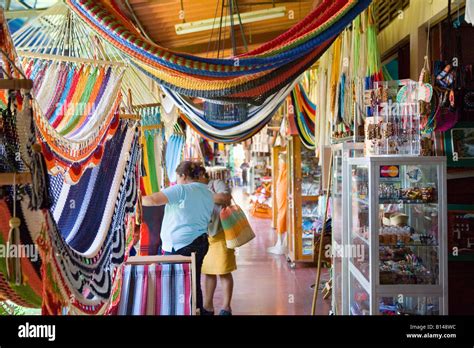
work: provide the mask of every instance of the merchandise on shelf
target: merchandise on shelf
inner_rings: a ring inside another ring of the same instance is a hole
[[[370,103],[375,116],[366,118],[365,127],[366,153],[369,155],[420,155],[421,141],[420,114],[420,103],[421,91],[417,82],[409,80],[395,80],[393,81],[380,81],[374,83],[374,88],[371,92],[371,98]]]
[[[397,297],[381,297],[379,304],[379,313],[383,315],[439,315],[439,299],[432,297],[425,297],[399,296]]]
[[[370,315],[370,297],[363,287],[358,281],[354,279],[353,282],[353,286],[351,290],[351,296],[350,315]]]
[[[250,215],[261,218],[271,218],[272,214],[272,205],[271,194],[272,196],[271,187],[271,177],[264,177],[260,180],[262,181],[262,185],[258,187],[254,193],[250,197]]]
[[[398,183],[383,183],[379,185],[380,189],[380,195],[379,195],[381,202],[392,202],[401,201],[407,203],[436,203],[436,189],[434,186],[418,187],[414,187],[400,188]]]

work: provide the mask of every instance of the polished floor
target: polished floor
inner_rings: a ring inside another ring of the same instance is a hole
[[[290,268],[285,256],[274,255],[267,253],[266,249],[270,246],[274,245],[276,238],[275,230],[271,229],[271,220],[254,218],[250,216],[249,219],[256,234],[256,238],[246,245],[238,249],[237,254],[238,269],[233,273],[234,281],[234,294],[232,302],[233,315],[309,315],[311,310],[313,291],[311,285],[315,283],[316,270],[314,266],[309,267],[298,263],[296,269]],[[324,300],[319,292],[317,306],[317,315],[328,315],[330,307],[330,299]],[[238,188],[233,191],[234,198],[241,207],[245,208],[248,204],[248,197]],[[215,311],[219,313],[222,294],[218,283],[214,303]],[[321,276],[322,284],[330,277],[325,268]]]

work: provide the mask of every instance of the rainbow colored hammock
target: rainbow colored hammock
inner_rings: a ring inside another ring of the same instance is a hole
[[[24,61],[25,74],[34,81],[33,95],[36,101],[35,121],[49,172],[54,175],[61,173],[67,183],[77,183],[86,169],[98,165],[104,153],[104,145],[113,135],[117,128],[119,119],[117,114],[117,110],[120,103],[120,92],[123,69],[103,65],[94,67],[86,64],[59,63],[40,59]]]
[[[302,85],[297,84],[291,94],[291,99],[294,110],[295,123],[301,140],[305,147],[311,150],[315,150],[315,133],[316,111],[316,105],[310,101],[306,94]]]
[[[143,148],[142,160],[145,171],[141,176],[141,190],[143,195],[149,195],[160,190],[160,186],[163,177],[162,162],[162,150],[164,134],[161,122],[161,118],[160,107],[153,107],[140,110],[142,133],[142,137],[141,141]]]
[[[210,99],[259,104],[284,86],[290,83],[313,63],[328,47],[334,38],[361,12],[370,4],[371,0],[325,0],[310,13],[299,23],[277,38],[246,54],[226,59],[213,59],[198,57],[172,51],[159,46],[145,39],[127,18],[122,15],[113,4],[112,0],[66,0],[67,4],[99,34],[115,46],[129,55],[141,69],[151,74],[164,86],[184,95]]]

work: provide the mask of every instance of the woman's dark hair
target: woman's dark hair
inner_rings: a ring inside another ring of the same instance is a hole
[[[183,161],[178,165],[176,169],[176,173],[181,176],[184,175],[188,178],[192,180],[197,180],[201,178],[204,174],[206,171],[204,167],[200,164],[192,161]]]

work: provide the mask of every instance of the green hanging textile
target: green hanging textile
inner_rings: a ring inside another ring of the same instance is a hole
[[[146,135],[146,143],[148,159],[148,169],[147,167],[148,172],[147,172],[150,177],[150,181],[152,189],[152,193],[159,192],[159,188],[157,175],[156,171],[155,156],[154,135]]]
[[[367,75],[370,76],[375,75],[381,71],[381,67],[380,56],[378,48],[377,35],[377,30],[375,20],[373,17],[373,9],[372,4],[368,10],[368,16],[367,39],[367,49],[368,55],[367,70],[368,68]]]
[[[353,42],[353,46],[352,63],[353,61],[352,71],[354,75],[357,75],[360,67],[360,57],[361,35],[361,16],[357,16],[353,23],[352,38]]]

